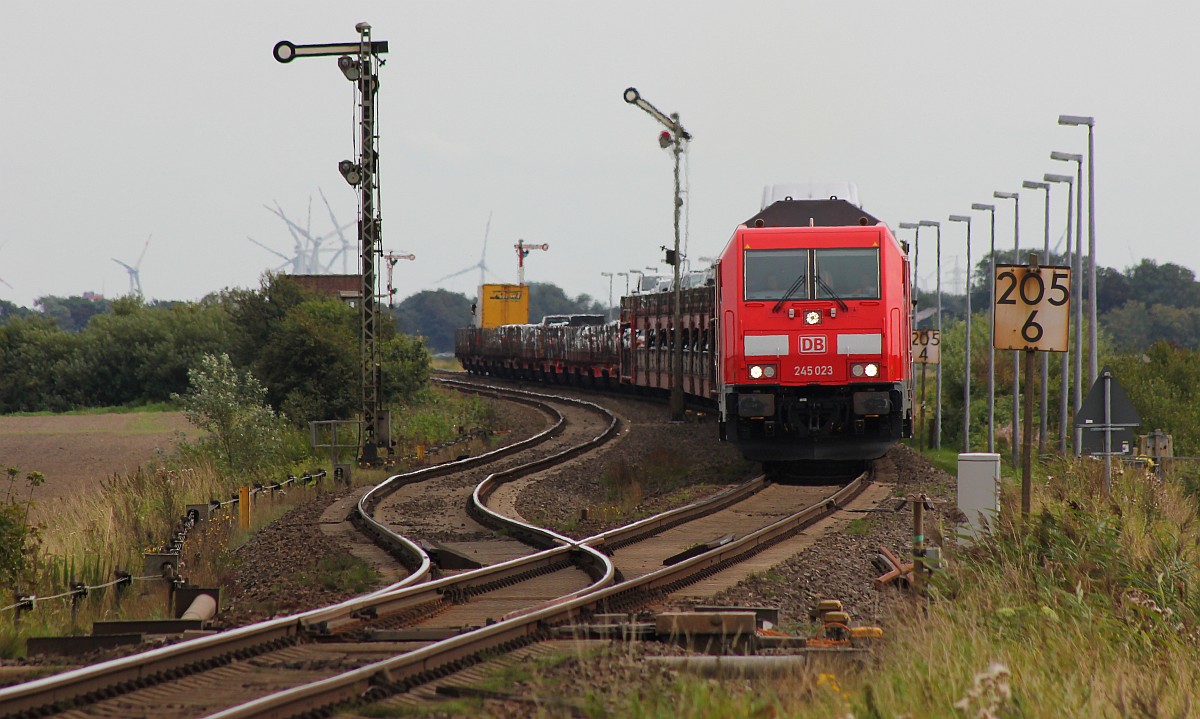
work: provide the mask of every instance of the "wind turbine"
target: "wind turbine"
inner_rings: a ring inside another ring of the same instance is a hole
[[[349,227],[352,223],[348,223],[345,225],[340,225],[334,215],[331,205],[319,187],[319,193],[327,209],[331,222],[335,229],[335,231],[341,241],[341,249],[337,250],[325,266],[325,271],[329,272],[337,259],[340,255],[342,259],[342,274],[349,274],[348,265],[348,261],[351,256],[351,249],[353,245],[349,239],[344,234],[343,230]]]
[[[264,205],[265,208],[283,220],[293,240],[293,255],[287,256],[250,237],[248,240],[286,261],[274,270],[281,270],[290,265],[292,274],[326,274],[331,272],[334,263],[340,255],[343,259],[343,274],[347,273],[346,267],[351,243],[344,234],[344,230],[354,225],[355,222],[340,224],[335,217],[330,204],[320,189],[319,191],[328,211],[334,230],[321,235],[314,235],[312,231],[312,197],[309,198],[307,217],[305,227],[287,217],[278,201],[274,201],[275,207]],[[341,239],[341,249],[322,248],[323,243],[335,235]],[[321,252],[334,252],[332,258],[327,262],[321,262]]]
[[[290,265],[293,265],[295,261],[295,257],[290,257],[279,252],[265,244],[254,239],[254,238],[247,236],[247,240],[259,246],[284,260],[282,264],[276,267],[272,268],[271,272],[277,272]]]
[[[479,287],[485,283],[485,274],[489,271],[486,265],[486,250],[492,216],[492,212],[489,212],[489,216],[485,228],[485,233],[483,243],[483,248],[479,262],[468,267],[438,279],[434,283],[440,283],[444,281],[464,274],[478,268],[480,273]]]
[[[136,263],[132,266],[119,260],[112,258],[114,262],[120,265],[126,269],[130,278],[130,295],[135,294],[139,297],[143,296],[140,280],[140,265],[148,247],[149,242],[152,236],[151,234],[145,242],[141,253]]]
[[[16,289],[12,285],[2,278],[0,278],[0,282],[7,286],[11,289]],[[4,242],[0,242],[0,250],[6,245],[8,241],[6,239]]]

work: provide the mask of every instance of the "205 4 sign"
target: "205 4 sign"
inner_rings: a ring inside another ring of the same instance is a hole
[[[998,349],[1062,352],[1068,351],[1069,335],[1071,268],[1063,266],[1002,265],[995,267],[995,292],[993,346]]]
[[[914,363],[923,364],[940,364],[940,331],[928,329],[911,330],[911,350]]]

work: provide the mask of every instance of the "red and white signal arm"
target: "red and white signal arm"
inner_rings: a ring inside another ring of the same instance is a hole
[[[911,331],[911,350],[914,363],[923,364],[940,364],[940,331],[931,329],[918,329]]]
[[[1068,350],[1069,336],[1071,269],[1066,266],[1040,266],[1035,268],[1025,265],[1002,265],[995,267],[995,292],[993,346],[998,349],[1026,350],[1064,352]]]

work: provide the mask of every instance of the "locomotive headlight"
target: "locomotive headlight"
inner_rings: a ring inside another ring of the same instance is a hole
[[[751,365],[748,370],[749,375],[751,379],[760,379],[764,378],[771,379],[776,377],[777,373],[777,366],[768,364],[766,365]]]
[[[821,320],[821,315],[819,311],[815,310],[810,310],[805,313],[804,319],[806,324],[811,325],[819,324]]]
[[[870,363],[855,363],[851,365],[850,370],[852,378],[861,378],[865,377],[872,378],[878,376],[880,367],[877,363],[872,362]]]

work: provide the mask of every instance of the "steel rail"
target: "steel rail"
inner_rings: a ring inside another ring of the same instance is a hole
[[[828,498],[728,544],[679,563],[579,597],[575,597],[444,640],[396,657],[378,662],[326,679],[257,699],[212,715],[208,719],[283,719],[303,714],[319,713],[348,703],[380,700],[389,695],[407,690],[439,675],[447,667],[470,663],[482,652],[517,647],[539,639],[545,635],[547,627],[571,621],[587,611],[607,608],[609,604],[639,592],[661,592],[696,579],[785,538],[833,512],[860,492],[867,479],[864,473]]]
[[[133,687],[201,665],[222,663],[235,656],[258,653],[297,642],[303,634],[316,630],[327,631],[362,622],[362,618],[396,613],[436,601],[449,592],[473,591],[473,582],[485,576],[491,581],[506,580],[541,571],[574,558],[581,562],[599,584],[610,583],[615,572],[609,559],[594,549],[568,545],[432,582],[415,583],[428,577],[431,565],[428,555],[413,542],[387,529],[371,516],[365,494],[356,506],[379,532],[420,558],[416,572],[389,587],[333,605],[250,625],[0,689],[0,709],[7,713],[37,712],[44,707],[64,704],[92,694],[112,693],[122,687]],[[442,476],[527,449],[562,433],[566,418],[550,406],[541,407],[557,419],[551,427],[526,440],[474,457],[394,476],[372,489],[367,495],[387,484],[391,487],[379,497],[415,480]],[[522,395],[517,401],[537,405],[536,393],[485,386],[483,393]],[[564,398],[564,403],[591,404]],[[592,405],[610,416],[615,424],[615,417],[602,408]]]
[[[531,393],[512,390],[517,395],[510,400],[537,407],[550,414],[555,420],[550,427],[528,438],[473,457],[453,461],[392,476],[364,493],[355,506],[351,521],[387,552],[398,559],[410,572],[409,576],[394,584],[371,593],[382,594],[419,582],[428,580],[432,572],[432,560],[420,546],[392,530],[384,523],[374,518],[373,509],[383,498],[409,484],[449,475],[527,450],[561,434],[565,426],[565,417],[552,407],[530,398]],[[478,388],[465,388],[455,387],[456,391],[468,391],[478,394],[488,394],[499,397],[501,393],[510,391],[492,387]],[[444,381],[434,379],[445,384],[465,384]]]
[[[607,597],[628,593],[648,578],[672,574],[703,561],[704,555],[622,585],[619,592],[611,587],[616,572],[610,560],[590,544],[615,546],[622,541],[628,543],[688,520],[688,516],[714,511],[764,487],[762,477],[712,497],[579,541],[522,523],[527,530],[538,530],[559,544],[556,548],[445,579],[391,591],[380,591],[328,607],[136,655],[137,665],[126,667],[130,676],[92,670],[126,661],[118,660],[14,687],[22,693],[38,684],[60,683],[71,674],[88,674],[71,688],[58,688],[19,706],[12,702],[19,698],[10,690],[0,690],[4,710],[34,711],[92,693],[111,693],[115,684],[139,684],[152,678],[246,652],[262,651],[264,634],[269,630],[281,633],[270,646],[293,643],[304,634],[335,631],[361,621],[362,617],[386,616],[445,599],[447,595],[476,593],[507,579],[544,571],[570,561],[591,566],[588,570],[596,581],[589,587],[556,600],[555,604],[519,612],[522,617],[535,617],[529,625],[518,617],[504,618],[493,631],[475,630],[459,636],[487,638],[489,647],[527,641],[540,633],[540,617],[586,610],[589,605],[604,602]],[[324,687],[334,688],[338,681],[355,682],[356,672],[304,686],[226,710],[231,712],[267,710],[264,716],[289,715],[290,709],[275,715],[271,702],[278,701],[287,706],[296,697]],[[412,663],[396,665],[417,668],[450,662],[473,655],[470,641],[457,638],[438,643],[442,650],[427,648],[413,654]],[[722,557],[761,534],[762,530],[719,550]],[[172,656],[170,652],[187,646],[194,650],[206,649],[206,655]],[[495,487],[511,469],[484,480]],[[617,431],[614,421],[607,430],[591,443]],[[242,643],[235,646],[225,643],[243,634]],[[492,491],[480,492],[478,486],[474,495],[484,500]],[[541,468],[543,459],[528,464]],[[554,397],[584,405],[592,403]],[[564,459],[572,450],[556,454]]]

